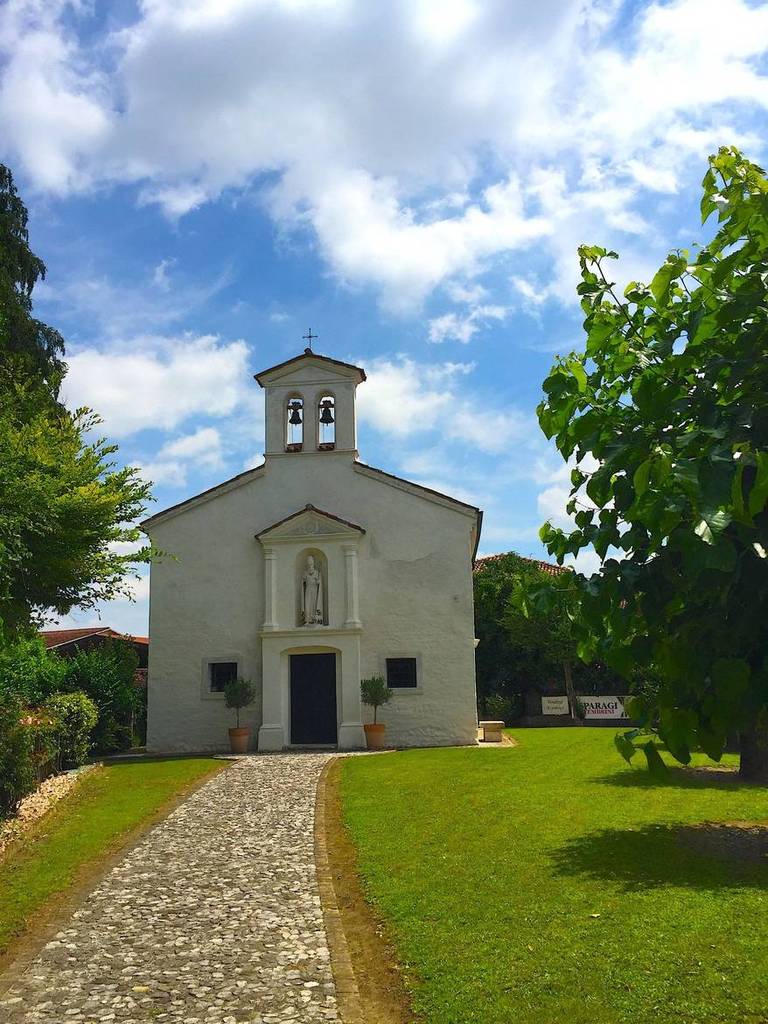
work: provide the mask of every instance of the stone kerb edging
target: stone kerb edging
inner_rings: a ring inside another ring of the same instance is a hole
[[[326,838],[326,793],[327,777],[331,767],[340,758],[332,757],[323,767],[318,782],[316,796],[314,832],[314,846],[317,881],[336,990],[339,1011],[344,1024],[365,1024],[360,995],[354,972],[333,884]]]

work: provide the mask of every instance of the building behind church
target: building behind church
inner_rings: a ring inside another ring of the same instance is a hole
[[[475,743],[477,722],[475,684],[472,568],[483,514],[471,505],[363,464],[357,452],[355,412],[356,388],[365,381],[364,369],[308,351],[255,376],[265,393],[266,449],[263,464],[146,520],[143,526],[155,546],[169,555],[151,567],[148,748],[156,752],[223,750],[233,714],[223,704],[226,681],[241,676],[254,681],[258,699],[242,714],[260,751],[315,744],[351,749],[365,746],[362,723],[371,719],[360,699],[360,678],[378,673],[386,677],[394,698],[378,715],[387,725],[387,742],[400,747]]]

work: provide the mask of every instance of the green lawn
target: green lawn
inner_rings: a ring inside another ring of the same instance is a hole
[[[341,781],[345,820],[358,850],[365,891],[389,921],[412,990],[414,1007],[429,1023],[600,1024],[611,1022],[670,1024],[756,1024],[768,1021],[768,858],[739,859],[720,851],[704,853],[683,826],[700,823],[768,820],[768,790],[707,776],[692,779],[676,771],[666,785],[653,784],[643,769],[625,766],[613,748],[611,729],[518,730],[519,748],[418,750],[344,760]]]
[[[12,844],[0,859],[0,957],[8,951],[14,939],[44,918],[52,903],[75,883],[88,883],[102,860],[119,849],[136,829],[156,817],[176,797],[205,776],[221,768],[223,762],[209,758],[117,763],[98,768],[87,774],[80,783],[18,841]]]

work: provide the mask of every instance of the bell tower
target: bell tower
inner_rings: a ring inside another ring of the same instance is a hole
[[[269,368],[255,375],[255,379],[265,391],[265,457],[328,455],[333,452],[357,456],[355,397],[357,385],[366,380],[364,369],[314,352],[308,347],[303,354]]]

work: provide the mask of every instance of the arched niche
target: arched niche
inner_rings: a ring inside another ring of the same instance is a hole
[[[295,604],[296,624],[310,629],[315,626],[328,624],[328,559],[320,548],[308,547],[297,553],[295,565]],[[312,596],[315,590],[315,584],[319,595],[320,605],[315,621],[309,622],[305,621],[305,606],[310,602],[310,611]],[[314,570],[319,576],[319,582],[311,579],[312,573],[308,565],[309,559],[313,560]]]

